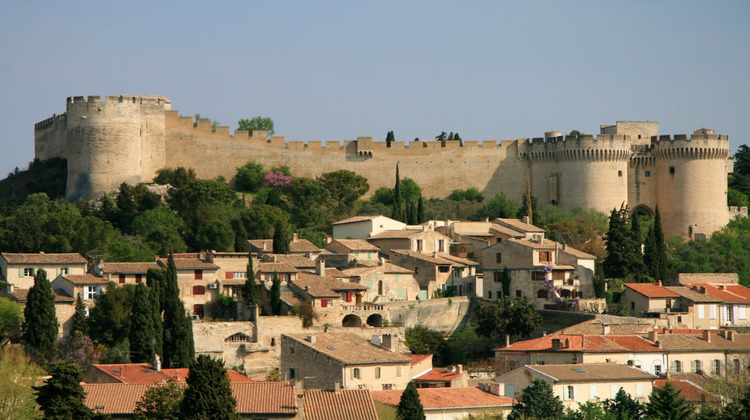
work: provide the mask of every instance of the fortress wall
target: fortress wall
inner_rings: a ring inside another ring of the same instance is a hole
[[[630,157],[628,168],[628,203],[631,210],[641,205],[646,207],[653,213],[657,203],[656,160],[652,153],[648,153],[636,152],[636,155]]]
[[[165,112],[171,108],[171,102],[164,97],[163,100],[151,101],[141,101],[140,106],[141,173],[142,180],[150,180],[156,175],[156,171],[164,167],[166,162],[165,138],[166,134],[165,116]]]
[[[657,187],[658,202],[665,234],[678,235],[685,237],[689,236],[692,225],[692,233],[705,233],[709,235],[728,223],[729,217],[727,202],[727,176],[725,163],[729,153],[729,145],[727,136],[706,135],[702,136],[696,135],[690,138],[684,135],[675,135],[674,138],[662,135],[655,144]]]
[[[35,150],[35,158],[42,160],[58,157],[67,158],[67,113],[56,114],[51,117],[36,124],[34,128]]]

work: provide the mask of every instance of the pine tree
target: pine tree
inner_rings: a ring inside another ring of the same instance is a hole
[[[649,402],[646,405],[646,413],[649,419],[664,420],[680,420],[688,418],[694,411],[693,405],[686,402],[684,398],[680,396],[680,391],[675,388],[668,381],[663,388],[654,388],[649,398]]]
[[[165,273],[164,269],[149,269],[147,273],[147,284],[149,288],[149,302],[151,307],[152,321],[152,326],[154,338],[154,353],[156,354],[163,355],[162,340],[163,342],[163,330],[162,311],[161,296],[163,288],[162,286]]]
[[[273,254],[290,254],[289,246],[290,240],[290,236],[288,233],[288,227],[283,220],[279,218],[276,223],[274,232],[273,237]]]
[[[427,221],[426,220],[424,209],[423,197],[420,195],[417,206],[417,224],[421,224]]]
[[[131,353],[131,361],[135,363],[141,363],[152,362],[154,358],[154,337],[155,335],[153,326],[154,320],[152,312],[152,304],[149,300],[149,291],[145,283],[139,283],[136,288],[132,312],[130,333],[129,338]]]
[[[558,396],[555,396],[549,383],[541,379],[535,379],[529,387],[523,389],[521,398],[519,403],[514,404],[513,410],[508,417],[509,420],[518,420],[523,418],[536,419],[557,419],[563,416],[564,407]]]
[[[605,399],[603,403],[606,410],[611,413],[615,414],[617,419],[625,419],[640,420],[644,418],[645,414],[645,409],[643,405],[634,399],[622,388],[620,388],[614,399]]]
[[[395,136],[392,130],[387,133],[386,140],[386,144],[389,149],[395,140]]]
[[[258,285],[255,279],[254,270],[253,264],[252,253],[249,253],[248,257],[247,272],[247,276],[243,292],[245,302],[249,304],[257,304],[259,300],[259,294]]]
[[[35,362],[42,364],[51,360],[54,355],[54,346],[57,340],[59,324],[56,316],[55,303],[55,298],[45,270],[40,269],[35,273],[34,284],[28,292],[27,303],[24,309],[23,340],[25,351]]]
[[[281,299],[280,295],[281,291],[281,283],[279,277],[275,271],[272,279],[271,296],[270,300],[272,312],[273,315],[281,315]]]
[[[176,268],[172,254],[169,254],[165,283],[165,308],[163,317],[163,353],[164,365],[169,368],[188,367],[194,359],[194,345],[191,319],[186,313],[183,302],[179,299],[179,293]]]
[[[604,272],[608,278],[623,278],[629,275],[638,275],[642,274],[643,258],[633,237],[632,230],[627,227],[628,213],[627,207],[623,206],[619,210],[613,209],[610,215],[609,224],[609,228],[606,239],[606,245],[607,255],[603,263]]]
[[[236,412],[236,401],[233,396],[229,377],[224,366],[223,361],[214,359],[206,355],[199,355],[191,367],[186,381],[187,385],[181,405],[181,417],[188,419],[238,419]]]
[[[392,214],[391,216],[394,220],[403,221],[404,217],[403,216],[404,211],[402,203],[401,191],[400,186],[400,179],[399,166],[397,163],[396,168],[396,179],[394,188]]]
[[[40,408],[45,414],[45,418],[64,419],[90,419],[95,417],[93,411],[84,404],[85,392],[80,383],[83,378],[82,372],[76,365],[69,361],[61,364],[52,364],[50,371],[51,377],[47,380],[45,385],[38,387],[33,387],[37,394],[36,400]]]
[[[403,392],[399,403],[397,407],[397,420],[424,420],[425,418],[424,409],[422,404],[416,387],[413,382],[409,382]]]
[[[86,318],[86,309],[80,292],[77,296],[75,306],[75,311],[72,320],[71,334],[80,334],[80,336],[84,336],[88,334],[88,326]]]

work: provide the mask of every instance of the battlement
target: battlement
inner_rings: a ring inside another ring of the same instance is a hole
[[[655,153],[658,158],[676,159],[726,159],[730,156],[728,136],[724,135],[695,133],[691,136],[683,134],[654,136],[651,140]]]
[[[67,112],[62,114],[53,114],[53,116],[47,119],[40,121],[34,125],[35,130],[42,130],[50,127],[55,124],[60,122],[65,123],[67,120]]]
[[[610,134],[602,134],[595,137],[591,135],[546,137],[544,138],[522,139],[518,143],[523,146],[520,155],[523,159],[539,161],[582,160],[607,161],[617,161],[630,159],[631,151],[630,137],[626,135]]]
[[[164,96],[158,95],[133,95],[105,96],[103,101],[102,96],[96,95],[91,95],[89,96],[78,96],[68,97],[66,102],[69,107],[72,104],[79,104],[83,103],[92,104],[98,104],[104,102],[111,102],[153,105],[171,105],[171,101]]]

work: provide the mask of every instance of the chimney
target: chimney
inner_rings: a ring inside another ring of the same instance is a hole
[[[699,292],[702,294],[706,294],[706,288],[705,286],[701,286]]]
[[[704,330],[703,333],[703,340],[707,342],[707,343],[711,343],[711,332],[708,330]]]
[[[306,340],[312,344],[316,344],[316,336],[312,335],[309,335]]]
[[[326,275],[326,265],[324,260],[320,258],[316,260],[316,271],[318,275],[322,277]]]
[[[298,241],[298,235],[295,231],[293,234],[292,241],[294,242]]]
[[[298,404],[297,411],[298,409],[298,417],[304,418],[304,393],[303,380],[301,379],[299,380],[291,380],[290,383],[293,386],[295,395],[296,395]]]
[[[333,239],[332,236],[333,235],[326,235],[325,242],[327,244],[331,243]]]
[[[341,393],[341,389],[340,382],[338,381],[334,381],[334,392],[335,394],[339,394]]]
[[[161,363],[160,358],[158,354],[156,354],[154,358],[153,365],[154,370],[158,372],[162,371],[161,370]]]
[[[602,326],[602,335],[607,335],[611,333],[611,326],[607,324],[603,323]]]
[[[545,337],[547,336],[548,332],[546,331],[542,331],[542,336]]]
[[[396,341],[392,336],[391,334],[383,334],[382,337],[382,347],[383,347],[392,352],[395,352],[396,342]]]
[[[660,280],[658,280],[657,283],[658,286],[662,286],[662,281]]]
[[[530,221],[528,216],[523,216],[522,218],[522,222],[526,224],[529,224]]]
[[[10,282],[7,287],[9,293],[13,293],[14,291],[14,284],[10,284]]]
[[[659,340],[655,341],[655,346],[660,349],[664,348],[662,346],[662,345],[661,341],[657,341]]]
[[[379,266],[383,266],[385,263],[385,259],[382,257],[380,257],[379,260]]]
[[[654,342],[658,341],[658,332],[655,330],[650,330],[648,336],[648,340]]]
[[[507,334],[505,336],[505,347],[511,346],[510,345],[510,336],[511,335]]]
[[[457,373],[461,374],[462,372],[463,374],[463,366],[462,364],[458,364],[457,367]]]

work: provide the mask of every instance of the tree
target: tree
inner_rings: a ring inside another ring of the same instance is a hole
[[[6,298],[0,297],[0,348],[4,348],[8,341],[16,341],[20,336],[23,320],[23,308],[20,304],[13,302]]]
[[[90,308],[88,320],[89,334],[96,344],[103,344],[109,348],[112,348],[127,342],[129,336],[131,316],[135,291],[134,285],[128,284],[119,286],[113,282],[108,282],[107,291],[96,296],[94,306]]]
[[[750,176],[750,147],[743,145],[739,146],[737,151],[734,156],[734,173],[745,176]]]
[[[434,364],[439,365],[443,364],[438,362],[442,355],[446,343],[443,334],[438,331],[430,329],[422,324],[418,324],[412,327],[406,328],[405,333],[405,343],[414,354],[432,354],[434,358]]]
[[[420,196],[417,205],[417,224],[421,224],[427,221],[425,216],[423,199],[421,195]]]
[[[387,134],[386,139],[386,144],[388,148],[390,148],[392,143],[395,141],[395,137],[393,131],[389,131]]]
[[[288,225],[281,219],[277,219],[276,224],[274,231],[273,238],[273,254],[289,254],[290,252],[289,246],[291,238],[290,239],[289,229]]]
[[[160,205],[145,211],[134,218],[132,225],[132,231],[141,236],[150,249],[154,251],[157,255],[166,255],[170,250],[173,252],[184,252],[188,249],[183,237],[186,226],[185,221],[164,205]]]
[[[54,295],[45,270],[39,268],[34,277],[34,284],[28,292],[26,305],[24,309],[23,340],[25,351],[38,363],[50,362],[54,356],[54,346],[57,340],[59,324],[56,315]]]
[[[281,315],[281,283],[277,273],[275,271],[272,279],[271,296],[270,301],[272,313],[274,315]]]
[[[238,130],[244,130],[248,131],[251,136],[254,130],[265,130],[269,138],[275,134],[274,121],[269,117],[265,117],[257,116],[250,119],[242,119],[238,121]]]
[[[32,387],[45,373],[43,369],[31,361],[28,356],[24,354],[22,350],[9,346],[0,350],[0,391],[0,418],[7,419],[30,419],[39,417],[34,394]]]
[[[649,419],[662,420],[679,420],[687,418],[694,412],[694,408],[692,404],[688,403],[684,398],[680,396],[680,391],[667,382],[664,387],[658,388],[654,388],[649,398],[649,402],[646,405],[646,414]]]
[[[538,327],[542,320],[541,315],[538,314],[535,307],[523,298],[512,300],[507,296],[505,296],[497,302],[490,302],[476,301],[473,303],[472,310],[478,326],[477,331],[478,334],[492,339],[496,342],[502,342],[506,334],[527,337]]]
[[[603,263],[603,267],[608,278],[623,278],[631,274],[641,274],[637,271],[643,266],[643,259],[636,242],[633,237],[632,231],[627,227],[628,217],[628,211],[627,207],[623,205],[619,210],[615,209],[610,213],[609,228],[606,239],[606,245],[607,255]]]
[[[526,187],[526,191],[522,199],[521,207],[518,213],[518,218],[521,219],[527,215],[529,224],[533,224],[537,208],[537,198],[531,194],[531,190],[530,183],[527,182]]]
[[[156,184],[164,185],[168,184],[176,188],[182,188],[187,186],[193,181],[197,180],[197,176],[193,168],[176,167],[178,168],[165,168],[157,170],[157,176],[153,179]]]
[[[643,405],[634,399],[621,387],[613,399],[604,399],[604,405],[607,411],[616,415],[616,419],[621,420],[642,420],[645,416],[645,409]]]
[[[206,355],[199,355],[195,362],[191,366],[186,381],[187,385],[181,405],[181,417],[188,419],[200,419],[204,418],[219,419],[237,419],[236,408],[236,401],[233,396],[229,377],[224,366],[223,361],[214,359]]]
[[[339,170],[334,172],[324,173],[317,179],[321,184],[329,193],[331,199],[329,203],[331,214],[331,222],[356,215],[360,206],[359,199],[369,191],[369,185],[367,179],[349,170]]]
[[[87,336],[82,335],[79,330],[63,337],[57,344],[57,355],[59,360],[70,360],[75,364],[83,371],[93,364],[98,363],[104,353],[105,349],[104,345],[95,345],[91,339]]]
[[[504,193],[500,193],[491,198],[486,205],[480,208],[475,218],[481,220],[486,218],[487,219],[492,220],[496,218],[509,218],[516,217],[519,213],[520,206],[517,201],[507,198]]]
[[[243,294],[244,299],[247,304],[257,304],[259,300],[259,294],[258,285],[255,279],[252,255],[252,253],[248,253],[248,261],[246,275],[246,279]]]
[[[508,323],[506,327],[506,334],[513,336],[529,337],[542,321],[542,317],[537,311],[535,306],[523,298],[518,298],[514,300],[508,305],[509,298],[504,297],[503,302],[505,306],[505,315],[508,319]]]
[[[183,387],[179,385],[174,381],[170,379],[166,384],[162,384],[151,386],[147,389],[141,398],[137,403],[134,411],[139,419],[170,420],[180,420],[180,407],[184,392]]]
[[[234,179],[234,186],[241,191],[253,192],[257,192],[263,184],[263,180],[266,172],[263,166],[254,161],[250,161],[241,167],[237,168],[237,172]]]
[[[75,334],[77,332],[83,335],[87,335],[88,329],[86,313],[86,308],[81,295],[80,292],[77,296],[75,306],[75,311],[72,320],[71,334]]]
[[[85,391],[80,384],[83,378],[81,370],[71,362],[65,362],[60,364],[53,364],[50,369],[50,377],[42,387],[32,387],[37,393],[36,400],[40,408],[45,414],[45,418],[70,419],[90,419],[95,417],[93,411],[85,405]]]
[[[175,262],[172,254],[169,254],[165,280],[165,299],[163,319],[163,340],[162,344],[164,365],[170,368],[188,367],[194,359],[194,345],[191,318],[187,315],[183,303],[179,297],[179,292]]]
[[[400,401],[397,407],[397,420],[423,420],[426,418],[423,406],[420,400],[419,394],[412,380],[407,385],[403,393],[402,393]]]
[[[511,413],[508,417],[509,420],[519,420],[524,418],[531,419],[558,419],[562,417],[564,409],[563,404],[558,397],[554,395],[550,384],[541,379],[535,379],[530,386],[523,389],[519,403],[515,403]]]
[[[396,220],[400,221],[404,221],[404,210],[402,202],[400,179],[399,166],[397,162],[396,169],[396,176],[395,185],[393,191],[393,198],[392,213],[391,217]]]
[[[163,355],[162,340],[163,342],[162,300],[162,296],[164,287],[164,279],[167,272],[163,269],[150,268],[147,272],[147,284],[149,288],[149,303],[151,307],[152,323],[154,346],[154,354]]]
[[[136,287],[132,310],[131,325],[129,337],[130,346],[132,350],[131,362],[140,363],[152,362],[154,359],[154,337],[152,308],[149,299],[149,291],[145,283],[139,283]]]
[[[658,205],[655,211],[654,222],[652,226],[649,230],[644,249],[644,254],[643,259],[650,276],[657,280],[666,281],[668,276],[668,259],[666,249],[665,241],[661,225],[661,220]]]

